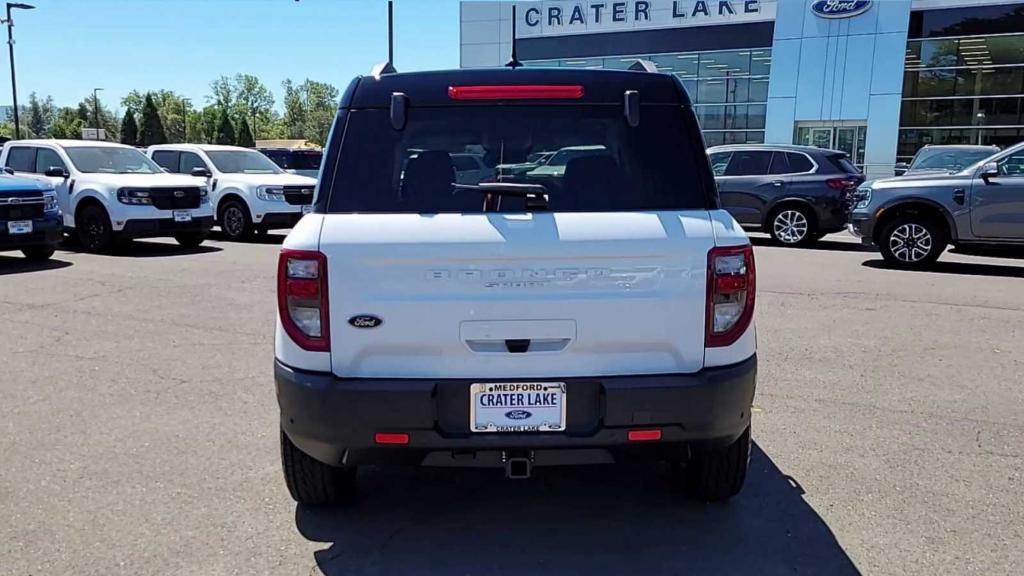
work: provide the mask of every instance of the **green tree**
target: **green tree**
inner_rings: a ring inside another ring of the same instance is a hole
[[[120,141],[121,143],[134,146],[138,144],[139,140],[138,127],[133,110],[130,108],[126,110],[121,126]]]
[[[239,122],[235,143],[237,146],[251,148],[255,147],[255,142],[247,120],[245,116],[242,116]]]
[[[339,92],[337,88],[329,84],[306,79],[301,85],[295,86],[290,79],[282,83],[285,92],[284,99],[284,122],[288,138],[305,139],[323,146],[326,142],[336,111]]]
[[[30,135],[37,138],[44,137],[49,133],[52,125],[56,118],[57,109],[54,105],[52,97],[48,96],[45,100],[40,100],[35,92],[30,93],[25,125]]]
[[[236,142],[235,132],[228,113],[226,109],[221,108],[219,116],[218,126],[214,140],[214,143],[224,145],[234,145]]]
[[[159,113],[151,95],[147,94],[144,100],[141,116],[141,125],[139,130],[138,145],[143,146],[147,146],[167,143],[167,139]]]
[[[184,96],[173,91],[162,89],[143,93],[137,90],[130,91],[121,101],[121,105],[127,109],[142,110],[147,94],[151,97],[157,109],[164,128],[166,137],[168,142],[177,142],[192,141],[185,132],[187,127],[185,119],[189,109],[188,103]]]
[[[85,122],[80,118],[79,109],[70,107],[59,108],[50,130],[50,136],[59,139],[81,139],[81,129],[85,126]]]
[[[232,117],[245,117],[253,130],[254,137],[262,137],[264,133],[264,128],[272,125],[275,120],[273,109],[275,101],[272,93],[257,77],[249,74],[237,74],[233,77],[221,76],[210,84],[211,94],[208,98],[209,103],[227,110]]]

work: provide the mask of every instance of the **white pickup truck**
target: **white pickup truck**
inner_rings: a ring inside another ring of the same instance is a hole
[[[251,237],[254,233],[279,228],[291,228],[305,214],[311,211],[316,179],[286,172],[261,153],[250,149],[232,146],[184,144],[150,146],[148,153],[153,160],[170,172],[193,176],[209,188],[215,210],[217,224],[228,239],[241,240]]]
[[[74,232],[85,249],[97,252],[109,251],[117,240],[156,237],[173,237],[183,246],[196,247],[206,239],[213,224],[213,215],[207,188],[193,178],[169,174],[133,147],[107,142],[69,140],[18,140],[6,143],[0,156],[0,164],[18,174],[48,180],[54,188],[65,228]]]
[[[757,366],[754,322],[755,271],[752,247],[740,226],[720,206],[698,124],[685,89],[673,75],[626,71],[508,68],[357,77],[344,95],[326,151],[314,209],[286,238],[279,258],[275,377],[281,416],[283,469],[291,496],[305,504],[331,504],[350,497],[359,465],[398,464],[499,467],[509,479],[529,477],[536,466],[609,463],[625,457],[660,459],[676,464],[688,493],[704,500],[727,499],[741,490],[749,461],[751,412]],[[496,165],[521,164],[537,152],[584,148],[602,151],[569,159],[558,177],[532,183],[502,181],[500,174],[476,183],[460,181],[452,159],[471,149]]]

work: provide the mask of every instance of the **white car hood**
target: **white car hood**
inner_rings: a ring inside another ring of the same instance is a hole
[[[231,174],[221,174],[216,177],[225,183],[234,183],[253,186],[268,185],[282,185],[315,186],[317,182],[316,179],[294,174],[287,173],[277,174],[249,174],[233,173]]]
[[[196,186],[201,183],[191,176],[164,173],[152,174],[117,174],[89,173],[80,175],[81,184],[99,184],[117,187],[137,186],[142,187],[153,187]]]

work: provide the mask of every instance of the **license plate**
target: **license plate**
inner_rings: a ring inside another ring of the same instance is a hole
[[[557,382],[526,383],[475,383],[471,385],[470,396],[470,429],[474,432],[552,432],[565,430],[566,398],[565,383]]]
[[[192,216],[191,212],[187,211],[173,211],[174,222],[192,222]]]
[[[313,210],[313,206],[309,205],[303,205],[301,209],[303,215],[307,214],[312,213]]]
[[[33,232],[33,224],[31,220],[27,220],[23,221],[9,221],[7,224],[9,234],[13,235],[18,234],[27,234]]]

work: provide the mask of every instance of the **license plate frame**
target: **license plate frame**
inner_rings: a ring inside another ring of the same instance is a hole
[[[566,428],[566,415],[567,395],[565,382],[490,382],[471,384],[469,392],[470,409],[469,424],[470,431],[474,433],[528,433],[563,432]]]
[[[187,210],[173,210],[173,216],[174,222],[179,223],[191,222],[193,220],[192,213]]]
[[[19,220],[15,221],[8,221],[7,224],[8,233],[11,235],[18,235],[29,234],[33,232],[33,224],[32,220]]]

